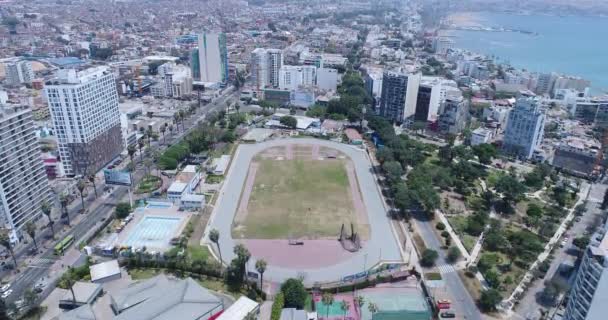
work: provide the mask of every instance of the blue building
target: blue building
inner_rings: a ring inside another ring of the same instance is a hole
[[[503,149],[506,153],[525,159],[530,159],[542,142],[544,133],[545,117],[544,113],[540,109],[537,100],[531,97],[518,99],[515,106],[509,114],[507,125],[504,136]]]

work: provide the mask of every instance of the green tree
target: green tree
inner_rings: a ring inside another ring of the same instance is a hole
[[[51,229],[52,235],[53,239],[55,235],[54,228],[54,221],[53,221],[51,216],[52,210],[52,206],[45,200],[43,200],[40,205],[42,213],[47,217],[49,221],[49,225]]]
[[[247,264],[251,256],[251,255],[248,249],[242,244],[238,244],[234,247],[233,251],[236,256],[237,256],[236,260],[237,260],[240,268],[241,268],[240,272],[241,272],[245,280],[246,280],[246,271]]]
[[[365,299],[363,296],[359,295],[357,295],[356,297],[355,295],[354,301],[358,309],[359,315],[363,314],[362,313],[362,308],[365,303]]]
[[[38,251],[38,247],[36,239],[37,228],[35,223],[32,221],[30,221],[26,223],[25,227],[26,233],[30,236],[34,243],[36,251]]]
[[[216,229],[212,229],[209,234],[209,239],[216,245],[218,252],[220,260],[220,264],[223,264],[222,259],[221,250],[219,244],[220,234],[218,230]]]
[[[137,141],[138,147],[140,154],[140,161],[143,161],[143,154],[142,149],[143,149],[145,145],[145,141],[144,141],[143,137]]]
[[[261,260],[257,260],[255,266],[256,269],[260,275],[260,287],[263,292],[263,279],[264,271],[265,273],[267,266],[267,262],[263,259],[259,259]]]
[[[9,234],[9,230],[5,229],[0,229],[0,245],[6,248],[9,252],[10,253],[14,263],[16,269],[18,266],[17,262],[13,249],[13,245],[10,240]]]
[[[497,154],[497,150],[496,149],[493,145],[489,144],[480,144],[473,147],[473,153],[478,157],[479,161],[480,162],[484,164],[490,164],[493,158],[495,158]]]
[[[280,292],[276,294],[274,301],[272,305],[271,314],[271,320],[279,320],[281,316],[281,312],[284,306],[284,296],[282,292]]]
[[[69,227],[70,224],[70,219],[68,209],[68,205],[69,199],[68,195],[64,192],[62,192],[59,196],[60,206],[61,204],[62,218],[64,215],[67,219],[67,223]]]
[[[502,193],[506,202],[511,203],[518,202],[521,197],[525,191],[525,186],[521,183],[514,177],[510,175],[505,175],[500,177],[496,184],[496,190],[501,193]]]
[[[289,128],[294,129],[297,127],[297,119],[292,116],[287,115],[280,118],[280,123],[285,126]]]
[[[403,175],[403,169],[400,163],[396,161],[386,161],[382,166],[383,169],[386,174],[389,184],[393,184],[396,183],[401,180],[401,176]]]
[[[299,279],[290,278],[283,283],[281,287],[281,291],[284,295],[285,299],[285,307],[290,308],[303,309],[304,307],[307,296],[307,293],[301,280]]]
[[[534,203],[530,203],[527,208],[526,213],[528,216],[538,218],[542,217],[543,213],[543,209],[538,204]]]
[[[127,151],[131,162],[133,162],[133,158],[136,151],[136,149],[135,145],[130,145],[127,147]]]
[[[34,291],[28,288],[24,292],[23,298],[24,296],[24,302],[27,307],[34,307],[35,305],[36,299],[37,301],[38,296]]]
[[[487,312],[490,311],[496,311],[496,307],[498,303],[502,300],[502,298],[500,294],[496,289],[492,288],[491,288],[487,290],[483,290],[481,293],[479,304],[482,310]]]
[[[116,205],[115,212],[115,217],[118,219],[123,219],[127,217],[130,213],[132,208],[131,207],[130,203],[126,202],[121,202]]]
[[[580,249],[583,250],[589,245],[590,241],[590,240],[589,236],[582,236],[575,238],[573,241],[573,245],[574,245]]]
[[[455,246],[453,246],[448,249],[447,259],[448,261],[449,262],[453,263],[459,260],[462,254],[459,248]]]
[[[321,301],[322,301],[322,303],[326,308],[326,319],[330,318],[329,317],[329,310],[330,306],[334,303],[334,298],[333,294],[329,292],[324,292],[326,293],[323,293]]]
[[[98,195],[96,189],[95,175],[93,174],[92,174],[88,176],[88,180],[92,183],[94,190],[95,197],[97,200]]]
[[[438,255],[437,251],[430,249],[425,249],[422,253],[420,261],[421,265],[425,267],[430,267],[434,266],[437,259],[438,259]]]
[[[372,318],[373,320],[373,315],[379,311],[377,304],[372,302],[368,302],[368,311],[372,314]]]

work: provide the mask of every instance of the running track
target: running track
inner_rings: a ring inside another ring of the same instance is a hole
[[[371,164],[365,152],[352,146],[324,140],[299,138],[295,139],[279,139],[256,144],[242,144],[238,147],[210,219],[205,235],[208,235],[208,231],[214,228],[220,231],[220,246],[223,260],[227,263],[234,258],[233,247],[239,242],[231,237],[232,223],[238,207],[240,197],[247,175],[250,163],[254,155],[267,148],[275,146],[296,145],[318,145],[336,149],[350,157],[354,165],[363,199],[368,213],[370,228],[370,238],[361,250],[346,260],[320,268],[310,269],[303,268],[297,269],[268,265],[263,278],[277,282],[281,282],[289,278],[304,276],[304,284],[311,285],[315,282],[335,281],[345,276],[362,272],[365,265],[368,269],[381,261],[402,261],[401,254],[381,200],[372,171]],[[248,265],[248,270],[255,271],[256,256],[252,256]],[[211,243],[207,238],[202,238],[201,243]],[[316,256],[310,256],[311,260]]]

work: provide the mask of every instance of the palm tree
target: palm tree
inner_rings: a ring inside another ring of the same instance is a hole
[[[68,226],[70,225],[70,219],[69,215],[68,208],[67,209],[69,198],[68,200],[68,195],[65,193],[61,193],[59,197],[62,213],[65,214],[66,218],[67,218]]]
[[[375,303],[371,302],[368,302],[368,309],[371,314],[372,314],[372,319],[373,317],[373,313],[374,315],[377,311],[378,313],[378,307]]]
[[[46,215],[49,221],[49,225],[51,229],[52,235],[53,239],[55,234],[54,231],[54,226],[53,228],[54,222],[51,217],[52,210],[52,206],[45,200],[43,200],[40,205],[41,206],[41,210],[44,215]]]
[[[237,113],[238,114],[239,114],[240,106],[241,108],[240,103],[237,102],[235,105],[235,109]]]
[[[25,228],[26,232],[32,239],[34,243],[36,251],[38,251],[38,248],[36,238],[35,239],[36,231],[37,231],[35,223],[32,221],[30,221],[26,223]]]
[[[340,307],[344,314],[343,320],[345,320],[346,316],[347,313],[350,308],[350,304],[347,301],[343,300],[340,305]]]
[[[83,214],[84,214],[85,207],[84,200],[84,191],[86,188],[86,183],[83,179],[79,179],[77,182],[76,186],[80,194],[81,201]]]
[[[363,296],[358,295],[358,296],[355,297],[354,301],[356,304],[358,308],[359,315],[361,316],[362,310],[363,305],[365,304],[365,300]]]
[[[256,261],[255,267],[258,272],[259,274],[260,272],[260,288],[263,292],[263,277],[265,270],[266,272],[267,262],[263,259],[261,259]]]
[[[172,124],[168,126],[169,131],[172,137],[173,133],[174,128]]]
[[[173,118],[173,119],[176,126],[176,128],[179,132],[179,124],[180,114],[181,113],[178,112],[174,113]]]
[[[163,140],[163,143],[165,143],[165,134],[167,127],[165,126],[161,126],[159,129],[160,133],[161,132]],[[166,126],[166,123],[165,124]]]
[[[212,242],[216,244],[218,251],[218,252],[220,259],[220,264],[224,264],[223,263],[220,246],[219,245],[220,232],[216,229],[212,229],[209,234],[209,238]]]
[[[144,160],[143,159],[143,154],[142,150],[145,145],[145,142],[143,137],[138,140],[138,147],[140,154],[140,161]]]
[[[148,146],[150,146],[152,135],[153,137],[153,133],[154,133],[152,128],[150,127],[148,127],[147,131],[146,129],[146,134],[148,142]]]
[[[129,145],[127,149],[129,157],[130,157],[131,162],[133,162],[133,158],[136,151],[136,149],[135,145]]]
[[[9,231],[6,229],[0,229],[0,245],[4,246],[9,252],[11,255],[16,269],[18,266],[16,258],[14,254],[12,243],[11,243],[9,235]]]
[[[88,176],[89,181],[93,184],[95,197],[97,200],[98,194],[97,196],[96,185],[95,178],[95,174],[92,174]]]
[[[241,266],[241,271],[243,275],[245,282],[247,278],[246,272],[247,274],[247,270],[246,267],[251,255],[247,248],[242,244],[238,244],[234,247],[233,251],[237,256],[237,258]]]
[[[329,292],[325,292],[322,296],[322,300],[321,298],[322,304],[326,306],[326,319],[328,319],[329,309],[329,308],[334,302],[334,295]]]

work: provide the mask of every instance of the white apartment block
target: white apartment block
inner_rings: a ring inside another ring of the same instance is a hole
[[[181,98],[189,96],[192,92],[193,88],[193,79],[191,75],[191,70],[185,66],[177,65],[173,63],[165,63],[159,67],[159,74],[162,80],[150,88],[151,94],[156,97]]]
[[[545,116],[540,109],[537,101],[533,98],[520,98],[513,109],[509,113],[507,124],[505,131],[503,145],[503,149],[508,153],[527,159],[531,158],[535,150],[541,145],[544,134]]]
[[[602,320],[606,319],[606,306],[608,302],[608,236],[607,232],[608,228],[605,224],[604,229],[590,237],[590,243],[586,249],[573,286],[570,291],[567,305],[563,320]]]
[[[30,221],[37,219],[41,214],[40,205],[43,200],[50,201],[50,190],[37,139],[34,130],[32,113],[30,109],[20,108],[0,108],[0,115],[0,176],[0,227],[10,230],[9,234],[11,242],[18,242],[25,224]]]
[[[225,35],[222,33],[203,33],[198,35],[198,48],[200,72],[200,78],[202,82],[219,83],[226,82],[228,75],[228,66]]]
[[[73,69],[67,70],[60,70],[58,77],[45,86],[45,90],[55,130],[59,144],[59,153],[67,176],[91,174],[96,172],[113,159],[123,150],[123,145],[118,104],[118,96],[114,77],[107,67],[97,67],[77,72]]]
[[[257,48],[252,52],[251,61],[251,69],[252,79],[258,91],[270,86],[275,88],[279,86],[279,71],[283,65],[283,55],[281,50],[277,49],[271,49]]]
[[[25,83],[30,84],[34,78],[34,74],[31,63],[30,61],[21,61],[14,63],[9,63],[5,65],[6,79],[9,85],[19,85]]]
[[[324,68],[318,68],[316,76],[317,76],[316,83],[317,87],[322,90],[331,91],[336,91],[339,79],[338,71],[336,69]]]
[[[307,87],[316,85],[315,84],[317,67],[313,66],[290,66],[286,65],[281,68],[279,72],[279,88],[283,90],[294,90],[300,87]]]

